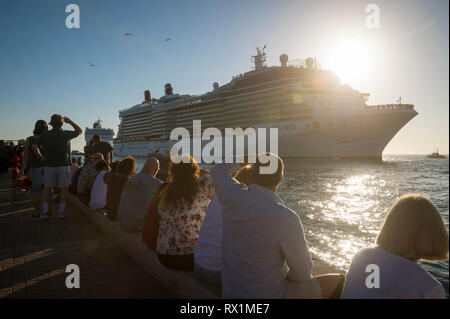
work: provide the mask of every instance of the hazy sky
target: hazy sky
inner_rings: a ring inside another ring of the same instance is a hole
[[[141,102],[144,90],[150,89],[153,97],[161,97],[165,82],[171,82],[175,92],[185,94],[200,94],[210,90],[213,82],[228,83],[233,75],[251,70],[250,56],[255,53],[255,47],[267,44],[267,65],[279,65],[279,54],[286,53],[291,59],[315,56],[323,68],[332,69],[355,89],[371,94],[369,104],[394,103],[400,95],[403,103],[413,103],[419,114],[398,133],[386,148],[384,153],[429,153],[437,147],[444,153],[448,153],[449,139],[449,34],[448,0],[427,1],[341,1],[320,0],[310,1],[266,0],[214,1],[67,1],[55,0],[25,1],[2,1],[0,16],[0,139],[23,138],[30,136],[36,119],[49,120],[52,113],[62,113],[84,128],[101,116],[104,126],[116,130],[119,123],[118,111]],[[71,3],[79,4],[81,14],[81,29],[66,29],[66,6]],[[380,29],[366,28],[366,6],[373,3],[380,7]],[[363,49],[359,58],[346,55],[342,45],[349,43]],[[75,139],[73,148],[81,149],[85,142],[83,136]],[[132,37],[123,37],[126,32],[133,33]],[[97,67],[89,67],[88,62],[95,63]]]

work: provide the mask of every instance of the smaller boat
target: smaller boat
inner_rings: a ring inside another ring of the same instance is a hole
[[[428,158],[444,158],[447,156],[439,154],[439,153],[437,148],[436,152],[430,153],[432,154],[427,155]]]

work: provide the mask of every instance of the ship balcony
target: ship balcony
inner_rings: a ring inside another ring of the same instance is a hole
[[[366,105],[366,108],[372,110],[414,110],[414,105],[410,104],[381,104],[379,105]]]

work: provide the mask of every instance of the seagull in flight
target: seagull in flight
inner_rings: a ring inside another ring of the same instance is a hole
[[[125,36],[123,37],[132,36],[132,33],[128,33],[128,32],[123,35]]]
[[[95,67],[96,65],[97,64],[89,63],[88,63],[90,67]]]
[[[166,38],[165,41],[167,42],[171,41],[169,42],[172,42],[172,39],[170,38]]]

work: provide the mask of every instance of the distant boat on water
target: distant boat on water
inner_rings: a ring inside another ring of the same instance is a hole
[[[446,158],[446,156],[441,154],[440,155],[437,148],[436,152],[434,152],[430,154],[427,155],[428,158]]]

